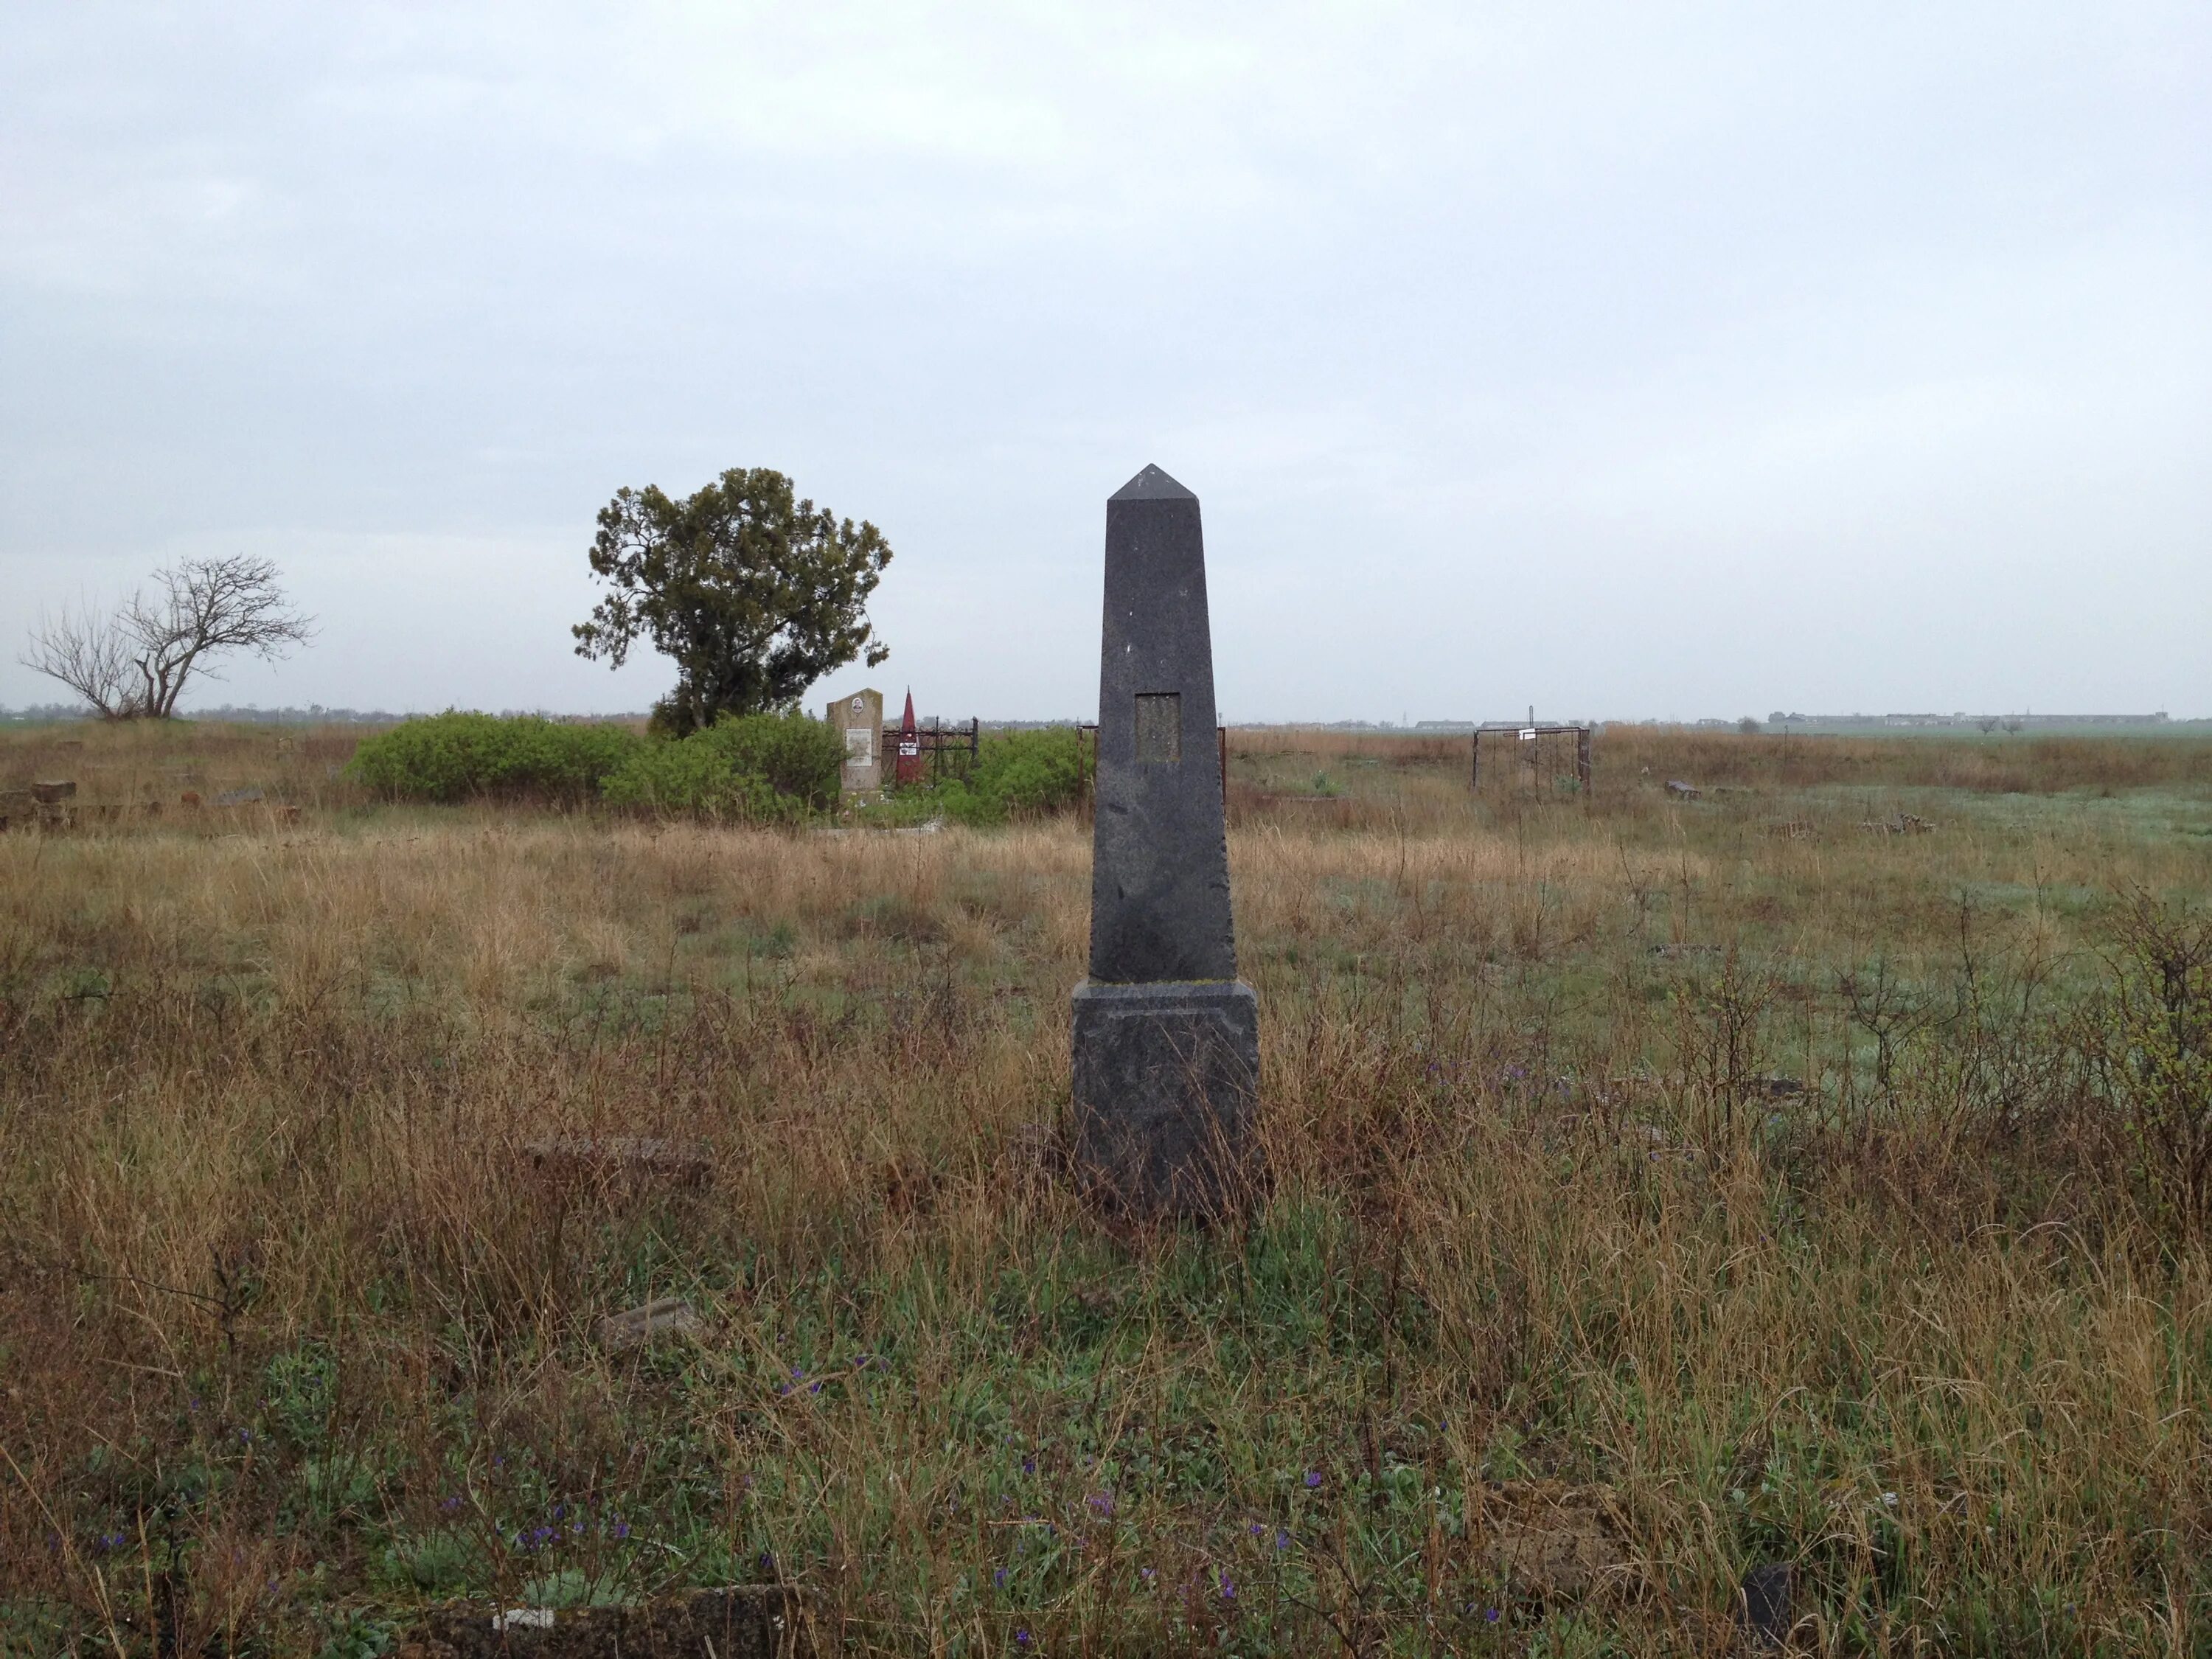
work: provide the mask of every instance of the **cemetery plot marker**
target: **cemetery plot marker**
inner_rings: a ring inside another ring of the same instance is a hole
[[[1076,1167],[1085,1185],[1109,1202],[1145,1215],[1212,1215],[1229,1207],[1250,1180],[1252,1124],[1259,1082],[1256,997],[1237,976],[1222,796],[1212,735],[1217,726],[1199,499],[1156,466],[1148,466],[1108,501],[1090,974],[1073,993],[1073,1088]]]
[[[881,788],[885,772],[882,754],[883,702],[882,695],[872,688],[830,701],[826,716],[832,726],[843,731],[846,744],[846,757],[841,775],[841,794],[872,793]]]

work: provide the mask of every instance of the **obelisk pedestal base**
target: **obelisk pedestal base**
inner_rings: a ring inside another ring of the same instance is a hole
[[[1085,980],[1073,992],[1073,1091],[1076,1170],[1087,1191],[1115,1207],[1148,1217],[1212,1216],[1234,1209],[1253,1188],[1257,1173],[1253,1128],[1259,1078],[1256,997],[1250,985],[1231,980],[1119,984]]]

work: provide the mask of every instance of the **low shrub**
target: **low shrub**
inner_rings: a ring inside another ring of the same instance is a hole
[[[841,735],[827,724],[795,714],[725,717],[712,726],[680,738],[652,738],[642,743],[604,784],[604,798],[612,805],[759,820],[784,818],[830,808],[837,800],[844,750]]]
[[[2182,907],[2170,908],[2143,890],[2128,895],[2112,918],[2106,957],[2111,991],[2093,1020],[2089,1049],[2104,1092],[2126,1133],[2136,1178],[2162,1230],[2171,1234],[2201,1233],[2212,1226],[2212,916]]]
[[[441,802],[534,794],[561,799],[586,799],[597,795],[603,782],[642,747],[644,739],[629,728],[609,724],[571,724],[534,716],[499,716],[452,709],[435,716],[411,719],[362,742],[347,767],[348,776],[371,789],[400,799]]]
[[[1063,810],[1078,803],[1083,793],[1084,769],[1079,733],[1073,727],[996,734],[983,740],[973,768],[966,776],[945,781],[933,788],[944,815],[959,823],[988,824]]]
[[[449,712],[406,722],[362,742],[347,769],[353,781],[393,798],[434,802],[534,796],[570,800],[600,799],[618,807],[767,822],[836,806],[845,753],[840,732],[800,713],[727,717],[681,738],[641,735],[623,726],[565,724],[541,718]],[[896,793],[894,806],[987,826],[1064,809],[1080,799],[1085,773],[1079,736],[1073,727],[998,734],[985,738],[968,775]]]
[[[706,742],[704,733],[684,738],[653,738],[605,782],[602,793],[609,805],[665,812],[696,813],[720,817],[761,818],[776,816],[777,795],[763,779],[736,771],[725,754]]]
[[[726,756],[734,770],[763,780],[776,794],[817,811],[832,809],[838,801],[845,750],[842,734],[827,723],[798,713],[778,715],[761,714],[722,720],[688,741],[704,743]]]

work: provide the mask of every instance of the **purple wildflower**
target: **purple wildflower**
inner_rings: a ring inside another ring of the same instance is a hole
[[[1085,1501],[1094,1511],[1102,1516],[1111,1516],[1115,1509],[1115,1502],[1111,1492],[1101,1491],[1090,1496]]]
[[[1225,1571],[1219,1574],[1219,1587],[1221,1597],[1224,1601],[1235,1601],[1237,1593],[1235,1585]]]
[[[1002,1566],[994,1570],[993,1577],[994,1587],[1003,1589],[1006,1583],[1008,1575],[1006,1568]]]
[[[1308,1490],[1318,1489],[1322,1485],[1322,1474],[1317,1470],[1307,1470],[1304,1477],[1304,1484]]]

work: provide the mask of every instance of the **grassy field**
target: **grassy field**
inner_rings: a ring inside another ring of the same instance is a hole
[[[379,805],[338,778],[350,732],[67,727],[0,733],[0,786],[73,776],[84,823],[0,839],[0,1651],[376,1655],[423,1604],[470,1595],[509,1606],[636,1601],[682,1585],[781,1582],[805,1591],[820,1650],[945,1654],[1729,1653],[1737,1586],[1755,1565],[1791,1568],[1799,1647],[1827,1654],[2212,1653],[2211,932],[2212,741],[1790,739],[1617,729],[1599,737],[1594,795],[1533,805],[1514,766],[1470,795],[1462,741],[1231,733],[1230,839],[1242,962],[1261,1000],[1268,1195],[1235,1227],[1134,1234],[1086,1213],[1057,1170],[1070,992],[1087,939],[1088,826],[1067,817],[993,832],[750,831],[578,813]],[[620,1349],[597,1322],[660,1296],[687,1299],[696,1329]],[[705,1169],[605,1156],[616,1136],[703,1143]]]

